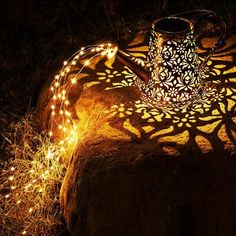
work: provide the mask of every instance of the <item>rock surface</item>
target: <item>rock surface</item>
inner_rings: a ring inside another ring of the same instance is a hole
[[[68,227],[71,235],[92,236],[175,236],[179,235],[216,236],[231,236],[236,235],[236,160],[235,152],[236,138],[236,116],[235,112],[236,102],[236,95],[235,38],[228,39],[226,44],[212,59],[208,64],[209,70],[209,80],[216,80],[212,89],[208,91],[202,102],[183,110],[164,111],[147,107],[140,99],[140,92],[134,82],[138,79],[117,61],[96,61],[83,75],[79,81],[78,87],[71,92],[73,97],[72,108],[74,119],[78,121],[78,141],[68,167],[61,191],[61,204]],[[39,103],[40,118],[44,128],[50,121],[50,103],[51,99],[46,86],[41,96]],[[127,51],[132,52],[136,56],[145,57],[144,53],[147,49],[146,42],[142,36],[138,35],[132,42],[127,42]],[[203,57],[206,49],[204,45],[211,45],[212,39],[202,38],[200,47]]]

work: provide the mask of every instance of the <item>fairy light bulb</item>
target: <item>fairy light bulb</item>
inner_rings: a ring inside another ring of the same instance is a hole
[[[15,167],[11,167],[10,170],[13,171],[15,170]]]
[[[67,117],[70,117],[71,115],[71,113],[67,111],[65,113]]]
[[[72,84],[75,84],[76,82],[76,78],[72,78],[71,81]]]
[[[101,54],[101,56],[104,56],[108,53],[106,51],[102,51]]]
[[[9,179],[11,181],[13,181],[14,177],[15,176],[10,176]]]
[[[64,60],[63,65],[67,65],[68,63],[69,62],[65,61]]]
[[[88,61],[87,59],[84,64],[86,66],[88,66],[90,63],[89,59]]]
[[[50,149],[47,153],[46,157],[47,159],[51,159],[53,157],[53,153]]]

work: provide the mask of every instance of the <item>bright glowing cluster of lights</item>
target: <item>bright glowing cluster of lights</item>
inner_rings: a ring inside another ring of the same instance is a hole
[[[62,143],[66,142],[70,143],[74,141],[73,138],[77,128],[76,124],[73,122],[70,104],[68,97],[70,90],[77,82],[79,78],[79,75],[85,67],[87,67],[91,64],[93,59],[97,57],[106,57],[109,59],[115,56],[118,49],[117,47],[110,43],[103,43],[103,44],[87,46],[88,47],[83,47],[74,54],[67,60],[63,62],[63,67],[55,77],[50,87],[52,95],[53,101],[51,105],[51,123],[49,133],[50,137],[54,135],[55,128],[58,128],[63,134],[63,139]]]
[[[1,171],[0,207],[0,217],[1,231],[2,235],[48,235],[50,230],[55,230],[61,224],[60,219],[59,197],[60,185],[64,177],[66,165],[65,158],[68,146],[63,149],[58,143],[52,143],[46,135],[37,133],[31,125],[35,116],[30,118],[23,118],[21,122],[16,124],[12,124],[15,130],[9,132],[8,140],[11,140],[8,148],[11,153],[14,153],[14,158],[9,161]]]
[[[67,60],[63,62],[63,67],[55,77],[50,86],[51,100],[50,124],[48,136],[52,137],[56,129],[64,135],[58,141],[52,142],[43,134],[39,134],[34,131],[31,123],[34,118],[23,118],[19,124],[16,124],[16,130],[20,131],[19,143],[10,144],[10,148],[15,155],[13,160],[10,161],[2,171],[2,176],[0,196],[0,219],[7,236],[12,234],[13,227],[11,222],[20,222],[19,226],[14,227],[17,229],[22,227],[21,235],[35,234],[45,235],[46,231],[56,225],[60,224],[60,209],[55,214],[55,204],[59,205],[59,192],[66,166],[66,157],[70,156],[77,142],[78,135],[77,127],[72,118],[72,114],[70,104],[68,97],[70,90],[77,82],[80,74],[85,67],[90,65],[95,57],[105,57],[108,59],[114,57],[117,51],[117,47],[109,43],[102,44],[83,47]],[[10,141],[14,132],[10,132]]]

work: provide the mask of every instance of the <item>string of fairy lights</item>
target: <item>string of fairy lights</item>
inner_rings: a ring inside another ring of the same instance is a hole
[[[113,58],[117,51],[117,47],[110,43],[105,43],[97,45],[92,45],[85,47],[83,47],[74,54],[67,60],[63,62],[63,67],[55,77],[50,87],[51,93],[52,91],[53,102],[51,105],[51,123],[49,131],[49,135],[51,138],[54,134],[55,126],[63,133],[63,140],[60,142],[63,143],[66,141],[70,143],[74,141],[73,138],[76,131],[77,126],[73,121],[69,107],[70,103],[68,96],[70,90],[77,82],[80,74],[84,68],[90,65],[92,60],[97,57],[102,57],[106,56],[108,59]],[[75,68],[79,63],[83,63],[80,69],[78,69],[77,73],[73,73],[72,77],[69,76],[71,71],[75,69]],[[72,135],[68,136],[68,131]]]
[[[77,127],[72,118],[70,103],[68,96],[72,87],[76,85],[80,77],[79,76],[83,69],[91,64],[93,59],[98,57],[102,58],[107,56],[107,59],[113,58],[117,51],[117,47],[110,43],[102,43],[102,44],[83,47],[75,53],[67,60],[63,62],[63,67],[54,78],[49,88],[52,103],[50,109],[50,122],[48,134],[49,136],[49,141],[58,131],[63,136],[58,141],[55,137],[55,143],[46,141],[42,141],[40,146],[36,153],[31,153],[31,149],[22,150],[27,153],[27,158],[22,160],[16,159],[10,162],[10,166],[7,166],[4,170],[2,187],[8,190],[6,194],[0,196],[0,203],[5,200],[4,205],[6,213],[6,216],[10,214],[16,215],[19,210],[26,216],[27,215],[37,214],[37,211],[44,207],[44,202],[46,198],[48,186],[59,179],[61,179],[64,166],[61,159],[65,154],[66,150],[71,143],[75,143],[76,139]],[[28,225],[23,226],[22,235],[31,234],[29,231],[32,222],[29,218]]]

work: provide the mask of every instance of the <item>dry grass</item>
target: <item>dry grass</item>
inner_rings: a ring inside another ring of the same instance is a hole
[[[1,174],[0,207],[0,231],[2,235],[50,235],[59,235],[64,233],[65,226],[64,226],[59,204],[59,194],[61,183],[63,179],[65,171],[65,166],[63,160],[64,153],[59,145],[52,143],[44,133],[38,133],[34,125],[34,116],[32,113],[25,116],[20,122],[12,124],[4,134],[5,139],[8,142],[7,149],[12,159],[0,164],[4,165]]]

